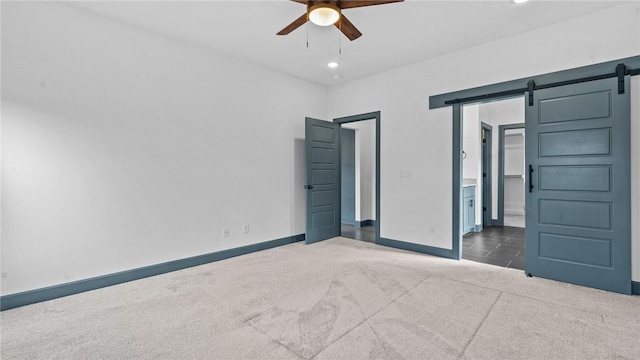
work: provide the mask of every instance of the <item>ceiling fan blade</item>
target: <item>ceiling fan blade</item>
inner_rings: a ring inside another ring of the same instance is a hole
[[[309,1],[310,0],[291,0],[291,1],[307,5]]]
[[[361,7],[379,5],[391,3],[402,2],[405,0],[339,0],[339,6],[341,9],[345,9]]]
[[[348,39],[352,41],[360,37],[363,34],[342,14],[339,21],[334,24]]]
[[[294,30],[306,23],[308,21],[307,14],[305,13],[297,19],[292,22],[292,23],[288,25],[279,32],[278,31],[277,35],[286,35],[290,33]]]

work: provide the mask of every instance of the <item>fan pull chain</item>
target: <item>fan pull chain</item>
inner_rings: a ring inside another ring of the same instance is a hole
[[[342,30],[342,19],[339,20],[339,24],[340,32],[338,33],[339,41],[339,55],[343,54],[342,53],[342,34],[341,36]]]
[[[306,27],[306,47],[309,48],[309,22],[307,18]],[[308,19],[308,14],[307,17]]]
[[[339,55],[343,54],[342,53],[342,39],[341,32],[338,33],[339,41]],[[341,25],[340,23],[340,27],[341,29]]]

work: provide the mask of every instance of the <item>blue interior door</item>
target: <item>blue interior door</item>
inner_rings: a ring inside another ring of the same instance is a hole
[[[305,240],[307,244],[339,236],[341,231],[340,184],[341,179],[340,170],[340,124],[309,118],[305,118],[305,125],[306,189],[306,217]]]
[[[600,80],[534,91],[534,106],[526,106],[526,156],[528,175],[526,193],[526,273],[533,275],[627,294],[631,292],[630,181],[630,117],[629,80],[627,76],[625,94],[618,94],[618,82],[616,78]]]

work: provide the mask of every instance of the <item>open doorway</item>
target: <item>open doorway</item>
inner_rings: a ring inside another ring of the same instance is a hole
[[[348,238],[375,243],[376,203],[376,131],[374,119],[343,124],[341,130],[341,235]]]
[[[371,120],[375,135],[373,142],[373,152],[362,151],[362,154],[371,155],[375,160],[374,174],[376,179],[371,186],[375,189],[371,208],[375,209],[370,217],[361,216],[357,225],[373,225],[375,243],[380,243],[380,123],[381,117],[379,111],[340,118],[336,118],[331,122],[305,117],[305,173],[306,183],[304,187],[306,190],[305,220],[305,244],[311,244],[342,235],[341,222],[341,180],[341,167],[340,134],[341,127],[350,124]]]
[[[507,227],[525,228],[525,131],[523,123],[499,125],[499,161],[498,206],[498,221]]]
[[[463,105],[524,95],[526,131],[525,137],[526,189],[525,201],[526,251],[526,276],[535,276],[627,294],[633,293],[632,268],[629,255],[632,249],[630,191],[630,134],[631,115],[630,76],[638,75],[637,71],[628,69],[629,64],[636,64],[640,57],[623,59],[468,89],[430,97],[430,109],[452,106],[453,130],[452,184],[453,212],[452,226],[453,240],[451,250],[441,254],[459,260],[462,256],[463,175]]]
[[[462,209],[461,213],[462,235],[462,258],[470,260],[500,266],[524,270],[525,260],[524,197],[524,99],[520,97],[506,100],[463,106],[462,147]]]

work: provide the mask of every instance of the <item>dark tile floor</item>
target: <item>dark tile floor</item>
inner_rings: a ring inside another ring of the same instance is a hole
[[[524,270],[525,259],[524,254],[524,229],[513,227],[489,227],[478,233],[469,233],[463,237],[463,259],[471,260],[488,264]],[[341,229],[342,237],[374,243],[375,241],[375,227],[369,226],[360,228],[352,225],[342,224]]]
[[[525,261],[524,232],[524,228],[510,227],[489,227],[478,233],[468,233],[463,238],[462,258],[465,259],[503,267],[514,268],[524,270]]]
[[[375,227],[371,226],[361,227],[356,227],[352,225],[342,224],[341,229],[342,235],[340,236],[344,237],[368,242],[375,243]]]

